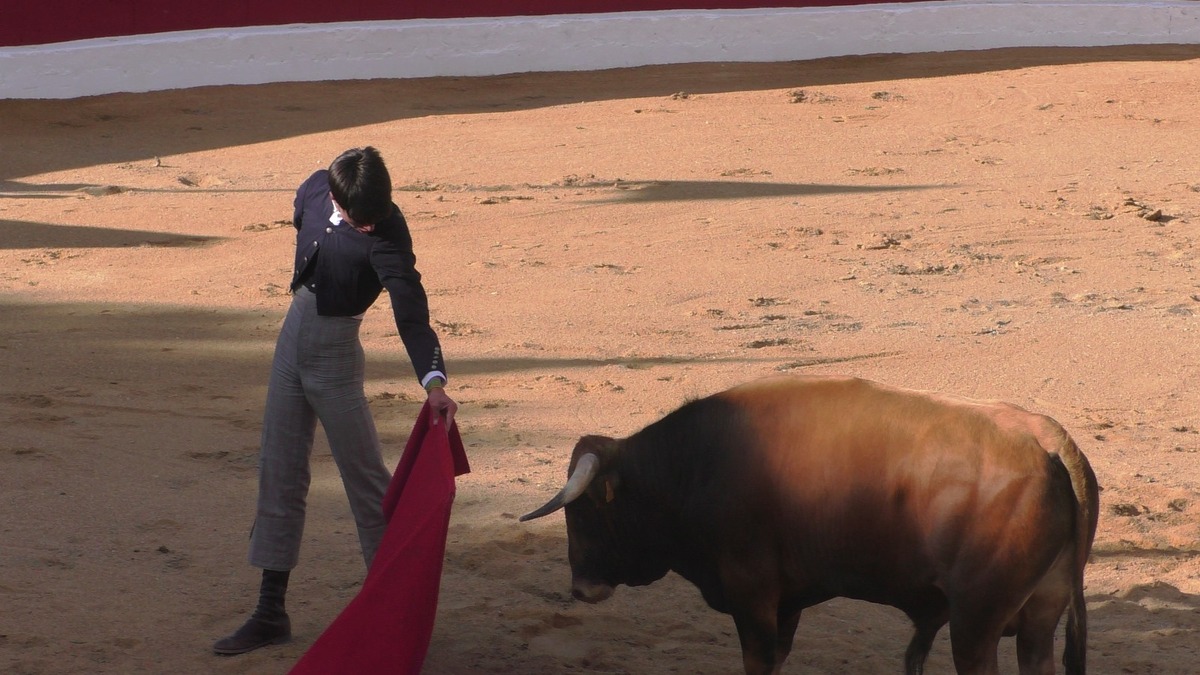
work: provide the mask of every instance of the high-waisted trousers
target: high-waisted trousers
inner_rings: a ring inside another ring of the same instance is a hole
[[[322,425],[342,481],[356,525],[364,560],[369,567],[386,527],[382,512],[382,500],[391,476],[383,461],[376,429],[364,392],[365,360],[359,337],[360,317],[331,317],[318,315],[315,295],[302,285],[295,295],[278,338],[270,376],[261,437],[258,504],[249,547],[249,563],[259,568],[284,571],[296,567],[304,528],[306,501],[311,479],[310,458],[318,419]]]

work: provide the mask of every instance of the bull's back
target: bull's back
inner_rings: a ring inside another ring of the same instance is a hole
[[[1057,451],[1067,436],[1055,421],[1003,402],[979,401],[891,387],[858,378],[819,378],[779,377],[760,380],[716,395],[730,402],[756,436],[757,454],[779,472],[818,471],[852,483],[866,469],[893,471],[929,460],[937,464],[935,471],[951,471],[954,466],[975,473],[996,470],[1040,472],[1047,453]]]
[[[1049,535],[1061,538],[1070,526],[1070,507],[1042,441],[1064,432],[1051,420],[1003,403],[982,402],[898,389],[859,379],[782,377],[750,383],[719,395],[739,409],[754,441],[746,459],[755,467],[766,498],[779,513],[780,538],[791,542],[787,550],[809,566],[859,564],[862,577],[891,572],[917,579],[934,573],[956,558],[975,556],[978,565],[1003,564],[1000,560],[986,560],[1028,524],[1053,530]]]

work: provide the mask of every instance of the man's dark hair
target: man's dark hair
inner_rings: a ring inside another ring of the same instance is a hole
[[[356,225],[374,225],[389,216],[392,208],[390,175],[379,152],[371,146],[361,148],[353,148],[344,152],[333,161],[329,169],[330,187],[333,198],[345,211],[350,220]]]

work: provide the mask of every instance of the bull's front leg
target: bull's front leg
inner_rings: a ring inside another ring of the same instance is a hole
[[[743,655],[744,670],[747,675],[778,675],[791,648],[799,618],[801,608],[789,603],[782,603],[778,581],[780,577],[777,558],[769,548],[761,548],[761,541],[743,542],[745,548],[731,547],[732,554],[717,563],[719,584],[711,584],[706,598],[711,606],[732,616],[736,626]],[[747,565],[745,561],[755,561],[754,565]]]
[[[778,618],[776,661],[781,666],[791,651],[801,615],[801,611],[797,610],[793,612],[781,609]]]
[[[775,604],[771,603],[769,607],[744,608],[732,612],[742,650],[744,667],[746,675],[778,675],[781,671],[783,660],[791,645],[791,639],[786,640],[786,649],[781,649],[783,640],[779,630]],[[791,624],[793,636],[796,623]],[[794,619],[798,623],[798,612]]]

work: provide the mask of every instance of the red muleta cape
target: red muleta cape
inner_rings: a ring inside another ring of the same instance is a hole
[[[444,418],[435,420],[427,403],[422,409],[383,500],[383,513],[389,524],[360,591],[290,671],[290,675],[399,675],[420,673],[433,631],[450,515],[455,493],[455,477],[470,471],[456,423],[447,431]]]

